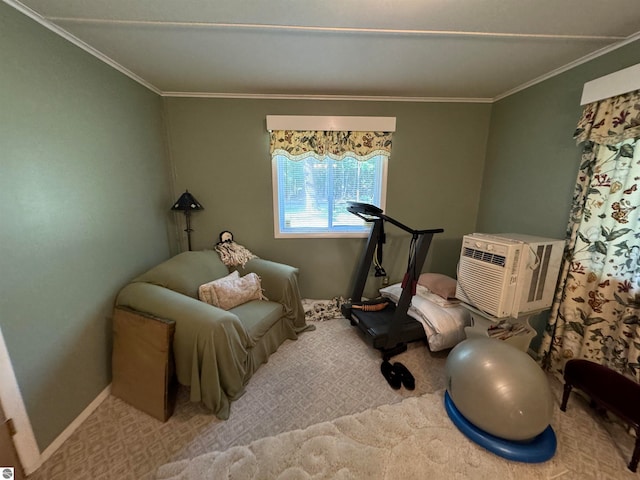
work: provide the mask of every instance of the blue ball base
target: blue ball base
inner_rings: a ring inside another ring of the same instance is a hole
[[[507,440],[492,435],[480,429],[468,421],[458,410],[447,392],[445,392],[445,408],[449,417],[459,430],[472,441],[493,453],[507,459],[527,463],[540,463],[548,460],[554,456],[557,445],[555,433],[550,425],[541,433],[529,441],[524,442]]]

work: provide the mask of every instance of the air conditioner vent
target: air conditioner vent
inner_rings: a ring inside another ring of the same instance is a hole
[[[564,244],[563,240],[520,234],[488,234],[476,233],[464,236],[458,264],[456,296],[463,302],[496,318],[512,317],[517,318],[524,313],[541,311],[550,307],[553,301],[556,283],[561,263]]]
[[[475,259],[483,262],[492,264],[497,266],[504,267],[506,263],[506,257],[502,255],[495,254],[482,250],[473,249],[468,247],[463,247],[463,256]]]

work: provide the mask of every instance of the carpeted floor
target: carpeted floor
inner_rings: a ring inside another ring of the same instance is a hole
[[[445,387],[445,366],[447,351],[431,353],[423,343],[412,344],[408,351],[394,358],[407,366],[416,377],[416,390],[392,390],[380,373],[380,354],[365,343],[345,318],[315,323],[317,330],[302,334],[297,341],[287,341],[251,379],[243,396],[233,403],[229,420],[220,421],[201,406],[190,403],[186,389],[180,389],[175,413],[165,424],[140,412],[110,395],[43,466],[28,478],[37,480],[124,479],[154,479],[159,466],[183,460],[195,459],[212,452],[233,451],[233,447],[249,445],[257,440],[363,412],[381,406],[398,404],[409,398],[442,391]],[[565,445],[564,455],[575,456],[584,467],[581,471],[585,476],[572,477],[570,471],[555,471],[557,478],[637,478],[623,468],[631,453],[632,437],[619,430],[611,430],[603,419],[594,417],[585,406],[581,413],[589,417],[558,435],[558,442]],[[561,387],[557,381],[551,379],[556,393]],[[469,442],[462,437],[467,449]]]
[[[570,401],[570,407],[566,413],[556,410],[550,423],[561,440],[553,458],[541,463],[529,463],[509,461],[491,453],[466,439],[451,422],[443,406],[443,391],[406,399],[398,404],[386,405],[309,427],[257,440],[248,445],[202,455],[194,459],[175,462],[159,467],[158,478],[164,480],[196,480],[207,478],[222,480],[323,479],[411,480],[434,479],[514,480],[612,478],[631,480],[637,476],[625,469],[625,463],[611,442],[604,441],[608,435],[605,429],[584,410],[585,404],[578,399]],[[586,452],[594,452],[589,462],[574,450],[576,442]],[[591,432],[590,438],[583,438],[579,428],[586,425]]]
[[[175,414],[165,424],[137,410],[117,398],[109,396],[42,467],[28,478],[36,480],[127,479],[152,479],[159,466],[173,461],[190,458],[209,452],[249,443],[254,440],[359,412],[371,407],[399,402],[408,397],[436,391],[444,387],[444,367],[447,352],[431,353],[423,343],[412,344],[408,351],[392,359],[404,363],[416,377],[416,389],[412,391],[391,389],[380,372],[380,353],[367,345],[345,318],[314,323],[318,329],[302,334],[297,341],[286,341],[254,375],[241,398],[232,404],[230,420],[220,421],[205,408],[189,402],[187,389],[180,388]]]

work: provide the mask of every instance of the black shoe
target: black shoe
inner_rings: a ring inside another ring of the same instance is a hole
[[[381,365],[381,371],[383,375],[391,387],[396,390],[401,388],[402,381],[400,375],[398,375],[394,368],[388,361],[383,361]]]
[[[413,376],[409,370],[401,363],[397,362],[393,364],[393,370],[399,378],[403,386],[409,390],[415,390],[415,380]]]

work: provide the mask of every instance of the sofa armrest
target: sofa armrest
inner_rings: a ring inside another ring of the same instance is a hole
[[[255,344],[236,315],[190,297],[157,285],[141,282],[133,282],[122,289],[116,299],[116,306],[129,308],[135,311],[174,321],[176,325],[173,344],[176,372],[179,383],[190,387],[192,401],[201,401],[215,412],[220,419],[228,418],[230,400],[237,398],[243,393],[245,384],[250,374],[246,366],[248,350]]]
[[[153,284],[142,282],[133,282],[123,288],[119,293],[116,299],[116,306],[125,307],[138,312],[146,313],[159,318],[174,321],[194,331],[209,330],[212,324],[224,324],[237,331],[243,339],[244,328],[237,316],[232,313],[175,291]],[[245,342],[245,346],[249,345]]]
[[[298,281],[298,268],[284,264],[258,258],[250,259],[243,268],[238,266],[238,271],[242,275],[249,273],[256,273],[261,279],[261,283],[265,296],[271,301],[277,302],[283,305],[285,312],[285,317],[289,320],[296,331],[313,330],[314,327],[306,324],[303,306],[302,304]]]
[[[256,273],[261,279],[262,287],[269,299],[281,303],[283,293],[287,288],[289,283],[292,279],[297,281],[299,271],[298,268],[284,264],[258,258],[255,258],[248,261],[244,267],[238,266],[239,275],[245,275],[248,273]]]

